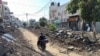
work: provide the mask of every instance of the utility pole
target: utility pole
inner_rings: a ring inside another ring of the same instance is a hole
[[[26,13],[25,16],[26,14],[27,23],[27,27],[28,25],[28,15],[30,14]]]

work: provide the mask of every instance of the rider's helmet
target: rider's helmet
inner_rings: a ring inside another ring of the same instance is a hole
[[[41,31],[41,36],[43,36],[43,33]]]

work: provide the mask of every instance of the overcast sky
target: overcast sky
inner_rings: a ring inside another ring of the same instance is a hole
[[[32,18],[38,20],[39,18],[43,16],[47,18],[48,18],[49,13],[48,15],[49,10],[48,12],[49,8],[49,4],[48,4],[47,3],[51,0],[4,0],[2,1],[7,1],[8,2],[8,6],[13,13],[14,11],[14,15],[20,19],[21,20],[27,21],[26,20],[26,18],[25,13],[29,13],[28,19],[29,17],[29,19]],[[66,3],[70,0],[53,0],[51,1],[60,2],[62,4]],[[47,4],[48,5],[47,6],[40,12],[36,14],[33,14],[38,11],[43,7]]]

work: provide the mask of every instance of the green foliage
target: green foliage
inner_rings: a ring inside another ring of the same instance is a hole
[[[45,27],[47,23],[47,19],[43,17],[42,18],[41,17],[39,21],[40,25],[40,26]]]
[[[75,12],[76,14],[77,10],[80,10],[80,14],[83,20],[84,19],[86,21],[91,22],[95,20],[96,21],[100,21],[99,17],[100,19],[100,14],[99,16],[100,12],[100,9],[99,11],[100,7],[100,0],[71,0],[71,1],[68,5],[66,10],[70,13],[74,14]]]
[[[67,9],[69,13],[73,13],[72,14],[77,12],[77,10],[80,10],[80,14],[82,19],[88,22],[93,22],[94,28],[94,35],[93,33],[95,39],[96,37],[96,30],[95,32],[96,28],[96,21],[100,21],[100,0],[71,0],[71,1],[68,5]]]
[[[68,4],[66,12],[68,10],[68,12],[73,14],[76,13],[77,10],[78,10],[78,3],[77,4],[78,0],[71,0],[71,3]],[[72,8],[72,7],[74,7]],[[74,8],[74,9],[73,9]]]
[[[44,17],[42,17],[42,19],[41,17],[39,21],[47,22],[47,19]]]
[[[48,24],[48,27],[50,31],[54,31],[56,28],[54,24]]]
[[[90,15],[94,18],[95,21],[100,21],[100,0],[98,0],[97,4],[93,10],[92,12],[94,12]]]
[[[40,21],[40,26],[45,27],[45,25],[46,25],[44,21]]]
[[[26,27],[27,23],[25,22],[24,21],[23,26]]]

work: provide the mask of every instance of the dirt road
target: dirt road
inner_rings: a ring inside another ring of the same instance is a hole
[[[38,48],[36,43],[37,41],[38,36],[37,36],[29,31],[25,29],[21,28],[20,29],[23,34],[25,39],[29,41],[30,45],[31,43],[32,45],[36,52],[37,51],[39,53],[42,53],[40,54],[37,56],[41,56],[41,55],[42,54],[42,56],[80,56],[82,56],[72,52],[68,54],[67,53],[66,49],[59,47],[56,45],[52,46],[50,44],[52,43],[48,43],[47,46],[46,52],[41,52]]]

